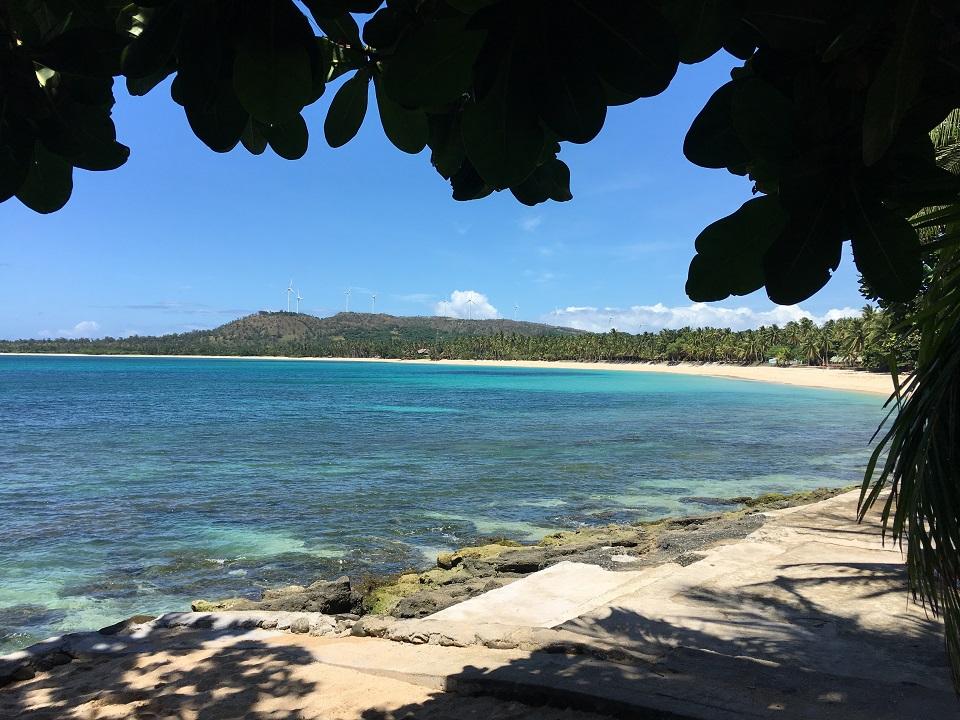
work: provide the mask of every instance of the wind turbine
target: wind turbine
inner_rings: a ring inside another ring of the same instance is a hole
[[[287,312],[290,312],[290,305],[291,295],[294,291],[292,285],[292,279],[291,279],[286,290],[287,296]]]
[[[472,297],[467,300],[467,308],[468,320],[472,319],[472,307],[474,303],[474,299]]]
[[[348,288],[345,292],[346,301],[345,302],[345,311],[349,313],[349,306],[350,298],[352,293],[352,289]]]
[[[514,321],[517,321],[518,317],[519,305],[515,304],[514,307]]]
[[[375,306],[377,295],[376,293],[371,293],[371,313],[375,313]]]
[[[300,312],[300,302],[304,299],[301,295],[299,290],[297,291],[296,302],[297,302],[296,309],[297,314],[301,313]]]

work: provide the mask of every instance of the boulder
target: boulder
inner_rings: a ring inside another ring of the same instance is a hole
[[[344,576],[332,581],[317,581],[304,588],[298,586],[270,591],[264,594],[264,599],[257,603],[253,609],[277,611],[304,612],[315,612],[332,615],[340,613],[352,613],[359,609],[362,597],[352,589],[349,577]]]
[[[452,605],[458,601],[448,593],[428,590],[402,598],[393,610],[392,615],[399,618],[421,618],[432,614]]]
[[[516,543],[493,543],[485,545],[466,547],[451,552],[441,553],[437,556],[437,564],[439,568],[449,570],[463,563],[465,559],[484,560],[496,557],[518,546]]]
[[[360,610],[362,599],[361,594],[354,591],[348,577],[344,576],[332,581],[317,581],[306,587],[296,585],[267,590],[260,601],[253,601],[241,598],[231,598],[213,602],[197,600],[190,604],[193,612],[213,612],[227,610],[257,610],[303,612],[313,612],[333,615],[341,613],[354,613]]]

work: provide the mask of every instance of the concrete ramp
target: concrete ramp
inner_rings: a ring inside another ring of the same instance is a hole
[[[662,566],[642,571],[615,572],[593,565],[565,561],[520,579],[504,587],[493,590],[429,616],[431,621],[551,628],[607,605],[610,601],[676,569],[675,565]]]

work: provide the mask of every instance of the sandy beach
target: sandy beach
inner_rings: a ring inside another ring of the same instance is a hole
[[[746,366],[717,363],[680,363],[676,364],[658,363],[627,363],[560,361],[488,360],[415,360],[401,359],[259,356],[171,355],[116,355],[49,353],[0,353],[0,357],[7,356],[64,357],[204,359],[339,362],[394,363],[416,365],[436,365],[546,369],[615,371],[622,372],[653,372],[713,377],[773,383],[805,387],[869,393],[888,396],[895,390],[890,374],[835,368],[808,367]]]

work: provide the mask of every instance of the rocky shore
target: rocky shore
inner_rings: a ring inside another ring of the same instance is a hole
[[[847,491],[850,487],[816,490],[787,495],[769,494],[757,497],[715,498],[690,498],[697,501],[736,508],[722,513],[675,518],[625,525],[611,525],[551,533],[532,546],[504,539],[439,554],[435,567],[421,571],[368,579],[355,583],[345,576],[332,581],[319,580],[307,586],[290,586],[267,590],[259,601],[242,598],[194,601],[190,608],[196,612],[236,611],[307,612],[338,616],[347,621],[365,615],[385,615],[400,618],[422,618],[565,560],[590,564],[616,571],[628,571],[671,562],[686,566],[703,558],[699,551],[719,543],[743,538],[765,523],[763,512],[817,502]]]

